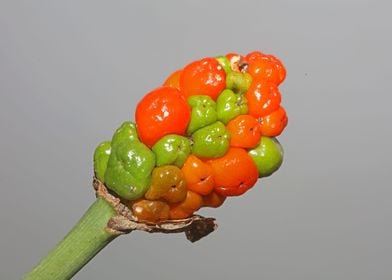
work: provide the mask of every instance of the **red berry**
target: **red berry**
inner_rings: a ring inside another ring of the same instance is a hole
[[[145,144],[151,147],[162,137],[168,134],[174,134],[185,135],[185,132],[190,119],[191,110],[184,97],[178,89],[167,86],[163,86],[147,94],[139,103],[136,108],[135,117],[140,140]]]
[[[205,58],[200,60],[193,62],[187,65],[183,70],[180,79],[180,87],[183,94],[187,97],[194,95],[206,95],[210,96],[215,101],[217,97],[225,88],[226,84],[226,76],[225,72],[223,68],[215,58]]]

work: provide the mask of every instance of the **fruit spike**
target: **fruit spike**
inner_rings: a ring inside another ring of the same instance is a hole
[[[276,137],[282,133],[288,122],[286,112],[281,105],[281,94],[278,88],[286,76],[286,71],[282,63],[276,57],[257,51],[244,55],[233,53],[222,56],[204,58],[190,63],[183,68],[173,72],[161,86],[144,96],[137,105],[135,116],[136,123],[126,121],[115,132],[111,141],[102,142],[97,148],[94,155],[94,166],[95,176],[125,202],[139,221],[154,223],[166,220],[188,218],[202,207],[218,207],[224,203],[226,197],[242,195],[255,185],[258,178],[269,176],[281,166],[283,158],[283,150]]]

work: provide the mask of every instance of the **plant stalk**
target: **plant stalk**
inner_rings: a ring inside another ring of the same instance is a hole
[[[27,280],[63,280],[70,279],[84,266],[101,250],[114,239],[117,235],[107,230],[107,225],[109,220],[116,215],[116,212],[110,204],[102,198],[98,198],[90,207],[78,222],[57,246],[30,272],[22,279]]]

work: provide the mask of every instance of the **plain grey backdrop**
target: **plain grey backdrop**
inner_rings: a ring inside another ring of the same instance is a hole
[[[285,149],[285,161],[280,171],[270,178],[262,180],[244,196],[228,200],[220,209],[202,210],[202,214],[216,217],[220,226],[218,230],[198,243],[191,244],[181,235],[146,234],[138,232],[119,238],[106,248],[77,275],[75,279],[296,279],[392,279],[391,143],[392,139],[391,112],[392,93],[391,64],[392,37],[391,2],[370,0],[288,1],[2,1],[0,8],[0,279],[19,279],[35,265],[65,234],[94,200],[92,186],[92,154],[98,142],[110,138],[114,130],[122,121],[133,119],[135,105],[144,94],[161,84],[170,72],[197,58],[233,52],[246,53],[255,49],[277,55],[287,67],[288,75],[282,87],[283,101],[289,116],[289,124],[284,134],[279,138]]]

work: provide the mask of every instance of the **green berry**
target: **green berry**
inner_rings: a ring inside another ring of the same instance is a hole
[[[155,165],[155,154],[144,144],[139,142],[123,141],[122,142],[112,147],[112,149],[105,174],[104,180],[107,187],[118,194],[122,198],[132,200],[142,197],[149,187],[151,179],[151,173]]]
[[[156,166],[169,165],[175,165],[180,168],[182,167],[187,158],[191,151],[191,144],[189,139],[185,137],[177,135],[168,135],[163,137],[155,143],[152,149],[156,157]]]
[[[225,56],[218,56],[214,58],[217,60],[224,70],[226,74],[226,75],[230,73],[231,72],[232,72],[231,64],[229,59]]]
[[[103,182],[104,180],[104,176],[107,168],[107,164],[110,156],[111,150],[111,142],[109,141],[105,141],[101,143],[100,143],[95,150],[93,160],[94,158],[94,169],[95,177],[99,180]]]
[[[130,141],[139,141],[138,135],[135,123],[128,121],[126,121],[116,130],[112,138],[112,146],[114,146],[121,142],[125,140]]]
[[[205,158],[215,158],[223,156],[227,151],[229,147],[230,137],[229,133],[222,122],[217,121],[215,123],[202,128],[193,133],[192,138],[193,142],[192,149],[192,153],[198,157]]]
[[[190,135],[196,130],[205,126],[213,123],[217,120],[216,103],[208,96],[198,95],[190,96],[187,101],[191,108],[191,118],[187,130],[188,135]]]
[[[245,97],[241,94],[235,94],[231,89],[226,89],[218,96],[217,101],[217,112],[218,120],[226,124],[232,119],[238,116],[238,115],[247,114],[248,110],[247,101]]]
[[[248,152],[250,156],[254,161],[257,167],[259,173],[259,177],[265,177],[269,176],[273,173],[278,170],[281,165],[283,161],[283,149],[280,143],[276,138],[263,136],[261,139],[260,144],[256,147]]]
[[[252,78],[250,74],[246,73],[238,72],[234,71],[229,73],[226,77],[226,88],[232,90],[236,93],[241,94],[247,93],[246,92],[249,88],[252,82]]]

